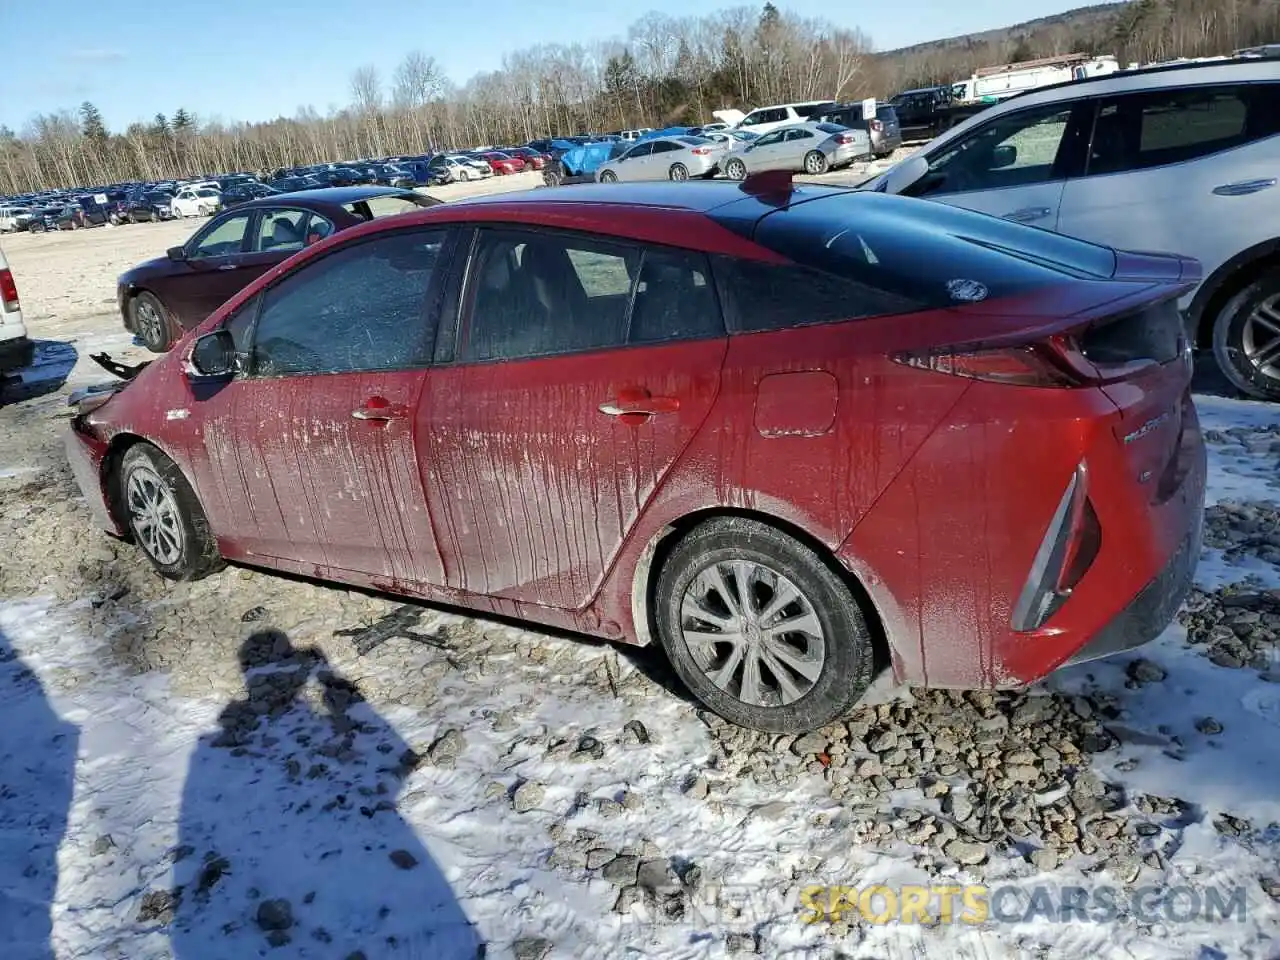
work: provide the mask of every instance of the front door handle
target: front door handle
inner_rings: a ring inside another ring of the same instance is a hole
[[[1213,188],[1212,193],[1219,196],[1240,196],[1254,193],[1275,186],[1277,182],[1277,178],[1265,178],[1224,184]]]
[[[393,404],[381,395],[368,398],[363,405],[353,410],[350,414],[354,419],[368,421],[386,421],[408,419],[408,408],[401,404]]]
[[[679,408],[679,400],[673,397],[653,396],[643,388],[623,388],[618,391],[615,398],[600,404],[598,408],[601,413],[618,418],[622,423],[633,424],[641,423],[653,416],[677,412]]]
[[[227,263],[219,266],[218,269],[222,271],[226,271],[233,270],[237,269],[238,265],[234,263]]]
[[[1052,208],[1048,207],[1030,207],[1019,209],[1004,215],[1004,218],[1017,222],[1026,223],[1045,218],[1049,216],[1052,212]]]

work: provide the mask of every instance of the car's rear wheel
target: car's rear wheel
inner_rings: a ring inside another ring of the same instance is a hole
[[[742,160],[734,158],[728,161],[725,168],[726,177],[731,180],[740,181],[744,180],[747,175],[747,170],[745,164]]]
[[[605,183],[615,183],[618,179],[616,173],[611,170],[605,170],[600,173],[600,182]]]
[[[875,653],[866,620],[847,584],[813,549],[765,523],[738,516],[713,519],[695,528],[675,545],[662,566],[655,592],[655,619],[659,638],[678,675],[699,700],[721,716],[744,727],[779,733],[796,733],[820,727],[847,713],[871,683]]]
[[[829,164],[826,156],[819,151],[815,150],[807,153],[804,159],[804,169],[807,174],[812,175],[820,175],[827,171]]]
[[[167,311],[158,297],[146,290],[137,294],[129,303],[134,331],[149,351],[156,353],[164,353],[170,348],[173,339]]]
[[[1223,373],[1234,386],[1253,398],[1280,401],[1280,270],[1272,270],[1235,295],[1217,316],[1213,331],[1213,347],[1216,360]]]
[[[128,449],[121,459],[118,480],[119,504],[134,540],[159,574],[171,580],[198,580],[222,568],[223,561],[207,519],[194,491],[175,463],[149,443],[138,443]]]
[[[469,172],[465,170],[459,170],[457,176],[460,181],[465,182],[469,180]]]
[[[206,205],[200,205],[198,208],[198,212],[199,216],[209,216],[212,212],[212,208]]]
[[[677,163],[672,165],[669,171],[669,179],[673,181],[687,181],[689,178],[689,173],[687,167],[681,163]]]

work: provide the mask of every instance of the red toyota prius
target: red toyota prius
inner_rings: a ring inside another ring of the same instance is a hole
[[[1199,551],[1206,458],[1190,391],[1190,354],[1175,300],[1200,277],[1198,262],[1173,255],[1126,253],[927,201],[815,186],[768,174],[740,183],[589,185],[467,200],[360,225],[304,250],[245,288],[166,354],[113,386],[78,396],[67,447],[79,484],[108,532],[134,540],[163,577],[197,579],[230,560],[538,622],[628,643],[660,643],[682,679],[704,704],[736,723],[773,732],[813,729],[848,711],[884,664],[905,684],[987,688],[1033,682],[1060,666],[1139,645],[1163,631],[1186,593]]]

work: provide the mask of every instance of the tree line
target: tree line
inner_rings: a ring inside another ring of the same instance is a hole
[[[523,143],[536,137],[705,122],[715,109],[814,99],[853,100],[962,79],[981,66],[1074,52],[1117,55],[1123,64],[1219,54],[1280,38],[1280,4],[1273,0],[1133,0],[1073,11],[1000,30],[877,54],[863,31],[793,15],[768,2],[760,9],[739,6],[702,17],[672,17],[652,12],[631,25],[624,39],[598,43],[539,46],[506,54],[499,69],[473,77],[463,85],[451,85],[437,61],[425,52],[411,52],[387,76],[373,64],[357,67],[350,76],[349,104],[324,115],[307,106],[292,116],[254,124],[204,120],[182,108],[112,133],[94,104],[34,117],[20,133],[0,126],[0,193],[190,176],[202,173],[270,169],[338,159],[421,153],[436,149]]]

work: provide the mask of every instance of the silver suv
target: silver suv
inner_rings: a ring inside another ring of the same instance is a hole
[[[1181,253],[1201,260],[1206,279],[1180,302],[1196,346],[1212,350],[1225,375],[1237,388],[1255,397],[1280,401],[1280,60],[1238,59],[1130,71],[1033,90],[992,106],[937,138],[921,151],[863,186],[867,189],[925,197],[1120,248]]]

